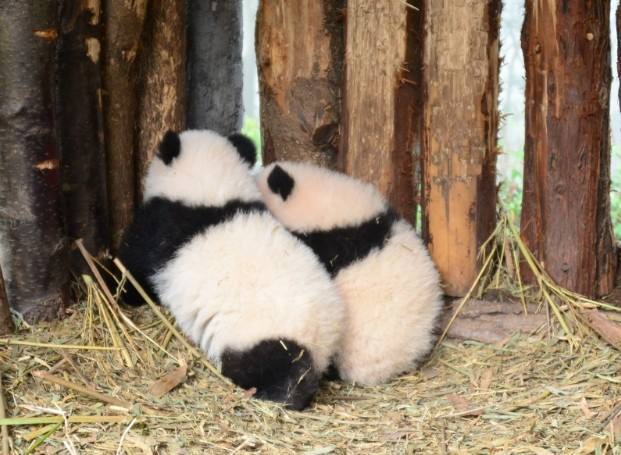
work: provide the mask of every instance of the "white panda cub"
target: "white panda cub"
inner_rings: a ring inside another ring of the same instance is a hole
[[[334,360],[337,371],[342,379],[366,385],[378,384],[413,368],[432,349],[436,322],[443,306],[439,275],[427,251],[410,224],[396,215],[378,191],[371,185],[323,168],[304,163],[278,162],[265,167],[257,176],[258,185],[268,208],[280,222],[311,247],[334,278],[346,306],[346,322],[342,344]]]
[[[172,313],[183,330],[213,361],[221,363],[222,373],[243,389],[256,388],[255,397],[281,402],[293,409],[303,409],[309,404],[318,387],[320,377],[327,368],[340,340],[344,318],[344,306],[329,275],[311,250],[280,225],[266,209],[250,171],[255,159],[255,148],[250,140],[238,134],[227,137],[205,130],[166,133],[158,152],[149,166],[144,183],[144,200],[125,236],[119,256],[128,268]]]

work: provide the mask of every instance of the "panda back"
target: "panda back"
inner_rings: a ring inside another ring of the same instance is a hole
[[[266,338],[288,338],[308,347],[319,370],[325,369],[338,341],[344,311],[330,278],[311,250],[290,234],[265,211],[239,214],[196,235],[181,247],[174,256],[154,277],[154,283],[163,304],[169,307],[184,330],[214,360],[218,361],[223,351],[229,349],[244,351]]]

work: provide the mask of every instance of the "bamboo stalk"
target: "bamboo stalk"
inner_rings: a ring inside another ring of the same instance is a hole
[[[8,427],[5,425],[1,425],[2,447],[2,451],[3,455],[10,455],[9,438]],[[2,382],[2,375],[0,372],[0,421],[6,418],[6,401],[4,395],[3,387]]]
[[[17,426],[30,425],[64,423],[66,417],[62,416],[46,416],[42,417],[24,417],[4,418],[0,418],[0,426]],[[69,423],[123,423],[129,421],[130,416],[68,416],[66,418]]]
[[[109,347],[90,345],[61,344],[37,342],[24,340],[0,339],[0,345],[11,345],[24,346],[39,347],[53,349],[66,349],[87,350],[110,351],[114,351],[118,349],[114,347]]]
[[[55,384],[62,386],[103,402],[124,408],[128,410],[133,406],[131,404],[119,399],[96,391],[90,388],[73,383],[43,371],[33,371],[31,374],[36,377]]]
[[[151,308],[156,315],[161,319],[165,326],[169,329],[185,348],[202,362],[204,366],[208,368],[211,372],[219,378],[228,383],[230,383],[210,362],[205,359],[200,351],[192,346],[176,329],[175,327],[164,315],[142,287],[126,268],[118,258],[115,258],[113,262],[123,274],[130,282],[145,301]]]

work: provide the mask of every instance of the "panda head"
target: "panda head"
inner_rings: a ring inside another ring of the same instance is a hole
[[[144,200],[159,197],[177,201],[190,205],[222,205],[233,199],[250,201],[258,199],[258,193],[249,171],[256,160],[256,150],[251,140],[239,133],[226,137],[209,130],[188,130],[179,134],[172,131],[166,132],[159,146],[157,153],[149,166],[144,183]]]
[[[354,179],[344,174],[306,163],[278,162],[261,169],[257,176],[257,186],[266,205],[275,217],[289,229],[297,232],[324,231],[340,227],[354,226],[370,219],[385,211],[388,207],[386,202],[379,192],[370,184]]]

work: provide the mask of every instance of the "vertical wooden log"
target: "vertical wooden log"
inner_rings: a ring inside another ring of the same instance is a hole
[[[112,246],[115,251],[118,247],[125,229],[132,219],[135,197],[134,132],[136,127],[137,97],[137,60],[148,0],[135,0],[131,2],[124,0],[104,0],[105,28],[105,39],[103,67],[105,126],[108,189]]]
[[[336,166],[337,150],[339,145],[340,89],[342,81],[343,41],[343,18],[344,0],[327,0],[307,2],[275,2],[262,0],[257,15],[256,46],[261,98],[261,121],[264,161],[284,160],[307,161],[332,168]]]
[[[497,99],[499,82],[499,25],[501,4],[500,0],[466,0],[459,2],[440,2],[426,0],[426,21],[425,70],[426,89],[424,137],[424,220],[423,231],[433,258],[443,277],[446,293],[455,296],[464,295],[472,284],[478,272],[477,254],[481,245],[492,232],[495,221],[496,200],[495,171],[497,147],[496,142],[498,123]]]
[[[411,220],[414,214],[412,160],[416,112],[414,103],[416,87],[411,75],[421,68],[414,68],[415,23],[422,13],[404,1],[378,2],[371,0],[353,0],[348,2],[346,25],[346,55],[342,121],[342,153],[340,158],[341,166],[346,173],[373,183],[385,194],[399,213]]]
[[[5,335],[9,333],[13,330],[13,326],[8,298],[6,292],[4,280],[1,267],[0,269],[0,336]]]
[[[53,103],[56,40],[58,36],[57,16],[58,6],[56,1],[34,2],[20,2],[6,1],[0,3],[0,113],[0,263],[5,276],[8,297],[12,307],[23,315],[27,321],[55,318],[64,302],[65,288],[68,279],[65,242],[63,238],[59,180],[59,157],[54,128]]]
[[[616,260],[609,209],[610,167],[609,127],[610,60],[609,0],[591,0],[575,2],[528,0],[522,38],[526,75],[526,138],[521,235],[556,283],[575,291],[589,296],[604,295],[613,288]]]
[[[106,161],[104,143],[100,63],[101,49],[101,6],[99,0],[81,1],[61,0],[61,31],[58,44],[57,93],[56,100],[59,144],[61,152],[61,174],[64,208],[68,236],[72,239],[82,238],[88,250],[93,254],[99,255],[109,246],[106,174]],[[83,270],[86,264],[76,249],[71,258],[72,268],[77,271]]]
[[[188,43],[187,54],[188,58],[187,77],[187,122],[189,128],[211,129],[223,134],[229,134],[239,130],[243,116],[242,101],[242,74],[241,57],[242,47],[241,24],[241,0],[188,0]]]
[[[137,199],[140,200],[142,195],[142,183],[147,167],[167,129],[179,131],[185,128],[185,76],[185,56],[186,50],[185,27],[185,0],[162,0],[150,3],[147,13],[140,69],[141,85],[138,110],[137,145],[136,152],[136,189]]]

